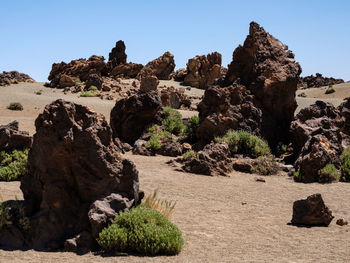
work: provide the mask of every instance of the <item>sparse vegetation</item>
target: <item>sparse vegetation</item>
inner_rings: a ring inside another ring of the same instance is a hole
[[[299,171],[296,171],[296,173],[295,171],[293,175],[294,181],[299,182],[301,182],[302,178],[301,179],[301,175]]]
[[[346,182],[350,182],[350,147],[346,149],[345,149],[340,158],[341,160],[341,176],[340,180]]]
[[[162,215],[168,219],[171,219],[176,203],[176,201],[171,201],[165,200],[159,197],[158,195],[158,191],[156,189],[153,193],[153,194],[147,196],[143,204],[147,207],[148,207],[157,211],[162,214]]]
[[[335,89],[331,86],[330,86],[326,89],[325,94],[330,94],[335,92]]]
[[[188,120],[188,124],[186,126],[185,130],[185,134],[186,140],[187,140],[192,143],[196,141],[197,139],[196,135],[196,131],[199,125],[199,117],[197,116],[193,116]]]
[[[340,176],[339,172],[333,164],[328,164],[318,172],[319,176],[319,182],[322,183],[330,183],[333,181],[339,180]]]
[[[185,126],[182,121],[182,117],[180,113],[177,111],[169,107],[164,107],[163,110],[162,115],[163,119],[162,124],[164,126],[165,130],[173,134],[177,135],[181,135],[183,132],[185,128]]]
[[[82,82],[78,76],[75,80],[75,83],[82,83]]]
[[[8,107],[7,108],[7,109],[17,111],[22,111],[24,109],[21,103],[17,102],[14,102],[10,103]]]
[[[42,95],[42,92],[44,91],[40,90],[38,91],[36,91],[35,94],[38,95]]]
[[[270,155],[271,153],[270,149],[266,141],[254,135],[249,132],[240,130],[236,131],[230,129],[223,137],[219,137],[215,138],[215,142],[226,142],[228,145],[232,154],[237,153],[247,155],[251,157],[256,158],[262,156]]]
[[[83,97],[95,97],[99,95],[99,92],[96,86],[90,86],[89,89],[82,92],[81,92],[80,96]]]
[[[134,252],[149,255],[160,255],[158,254],[173,255],[178,254],[181,250],[184,244],[182,234],[179,228],[164,217],[161,213],[143,205],[138,206],[138,207],[122,213],[116,217],[112,225],[102,230],[97,241],[103,250],[107,251]]]
[[[253,165],[252,172],[255,173],[263,175],[272,175],[277,173],[278,171],[278,167],[277,163],[272,156],[260,156],[253,161]]]
[[[182,158],[186,160],[189,159],[197,158],[197,154],[198,155],[195,151],[191,150],[186,152],[182,155]]]
[[[146,144],[146,148],[153,150],[158,150],[161,148],[162,144],[162,140],[166,137],[171,137],[171,133],[168,132],[164,130],[161,126],[157,125],[154,125],[149,128],[148,128],[147,132],[149,132],[152,134],[149,140]]]
[[[27,173],[28,148],[24,150],[14,150],[10,152],[2,151],[0,153],[0,181],[10,181],[17,180],[21,177]]]

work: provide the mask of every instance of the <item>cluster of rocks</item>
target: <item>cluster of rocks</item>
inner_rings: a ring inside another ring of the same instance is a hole
[[[177,81],[181,81],[185,84],[198,88],[205,89],[214,84],[215,80],[216,80],[222,77],[226,74],[226,69],[221,66],[222,58],[221,54],[217,52],[213,52],[205,56],[197,56],[188,60],[186,69],[180,69],[175,72],[174,79]]]
[[[345,148],[350,146],[349,141],[350,130],[349,127],[350,98],[347,98],[345,102],[336,109],[332,104],[321,101],[316,101],[316,103],[308,107],[303,109],[296,115],[295,119],[291,124],[292,144],[293,144],[296,161],[294,165],[299,174],[299,180],[305,183],[318,182],[330,182],[330,179],[320,178],[318,171],[328,164],[332,164],[339,169],[341,164],[339,157]]]
[[[10,151],[16,149],[23,149],[30,148],[32,144],[32,138],[29,134],[28,132],[23,131],[19,131],[19,125],[18,121],[14,121],[6,125],[0,125],[0,151]]]
[[[138,172],[134,164],[120,155],[121,149],[113,143],[112,130],[103,115],[98,114],[86,107],[62,100],[58,100],[45,107],[43,114],[39,115],[35,122],[36,130],[32,147],[29,153],[29,173],[21,179],[21,187],[24,197],[24,209],[27,228],[14,224],[5,225],[0,228],[0,245],[12,248],[32,248],[42,250],[59,249],[64,247],[68,251],[85,252],[96,248],[96,239],[100,231],[113,221],[114,217],[120,212],[139,204],[144,194],[139,189]]]
[[[332,85],[344,83],[344,80],[342,79],[336,79],[332,77],[328,78],[329,77],[323,77],[322,74],[318,73],[317,72],[315,76],[311,75],[310,76],[302,77],[299,80],[299,85],[298,83],[299,88],[315,88]]]
[[[171,86],[172,87],[166,87],[162,89],[160,89],[160,95],[163,107],[170,107],[176,109],[190,109],[191,107],[192,101],[190,97],[185,94],[185,89],[183,88],[177,89]]]
[[[18,71],[13,71],[7,72],[3,71],[0,75],[0,86],[5,86],[13,84],[17,84],[21,82],[35,83],[35,80],[28,75],[23,73],[19,73]]]

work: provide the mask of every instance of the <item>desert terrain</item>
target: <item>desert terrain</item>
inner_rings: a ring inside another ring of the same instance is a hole
[[[180,172],[165,163],[173,157],[156,156],[151,157],[128,154],[124,154],[135,163],[139,173],[141,189],[148,195],[157,189],[163,198],[177,201],[172,221],[177,224],[184,234],[185,246],[178,256],[143,257],[135,256],[106,256],[89,253],[81,256],[66,252],[41,252],[32,250],[26,251],[15,250],[11,251],[0,250],[0,262],[273,262],[347,262],[350,255],[350,225],[340,227],[334,223],[339,218],[350,219],[350,204],[348,200],[350,189],[347,183],[336,183],[323,185],[318,183],[306,184],[297,183],[287,176],[272,176],[264,177],[266,182],[257,182],[258,175],[232,172],[229,177],[213,177]],[[43,83],[23,83],[0,88],[0,126],[14,120],[19,120],[20,129],[35,133],[34,121],[46,105],[59,98],[88,106],[109,118],[109,112],[116,102],[95,98],[82,98],[77,94],[65,94],[59,89],[44,88]],[[293,201],[304,198],[315,193],[321,193],[327,206],[331,209],[335,218],[328,227],[316,227],[308,228],[288,225],[292,217]],[[306,92],[307,98],[297,97],[298,107],[296,112],[319,99],[330,102],[337,106],[346,98],[350,96],[350,83],[335,85],[336,93],[324,95],[324,88],[300,90],[296,93]],[[0,182],[0,192],[3,200],[23,199],[19,182]],[[10,111],[5,108],[11,102],[21,102],[24,108],[22,112]],[[191,92],[199,96],[203,94],[203,90],[192,88]],[[185,118],[198,112],[180,111]],[[162,81],[161,85],[178,85],[178,83],[171,81]],[[34,93],[39,90],[43,90],[41,96]]]

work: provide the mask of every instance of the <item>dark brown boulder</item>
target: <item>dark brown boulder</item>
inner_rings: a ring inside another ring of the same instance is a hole
[[[152,61],[146,64],[146,66],[142,69],[138,75],[138,78],[141,78],[141,76],[150,75],[154,75],[160,80],[167,80],[171,79],[171,75],[174,71],[175,66],[174,55],[173,55],[169,52],[165,52],[163,55]]]
[[[316,103],[308,107],[303,109],[296,115],[295,119],[291,124],[291,131],[294,153],[296,157],[295,168],[299,173],[298,180],[307,183],[315,182],[319,181],[319,176],[318,171],[323,168],[326,164],[331,163],[340,168],[340,161],[339,157],[343,150],[342,143],[342,137],[340,128],[344,126],[344,120],[339,112],[332,104],[321,101],[316,101]]]
[[[123,141],[133,145],[136,140],[141,136],[147,126],[151,125],[150,124],[159,122],[160,118],[160,113],[162,108],[161,101],[157,93],[154,91],[152,92],[142,93],[126,98],[117,101],[114,107],[111,112],[110,118],[110,122],[113,132],[113,136],[114,138],[118,137]]]
[[[175,109],[186,108],[190,108],[191,106],[191,99],[185,94],[185,90],[184,88],[176,89],[172,86],[171,87],[167,87],[160,90],[160,94],[162,102],[163,107],[170,107]]]
[[[125,44],[122,40],[118,40],[120,41],[117,41],[115,46],[111,51],[109,54],[109,62],[113,68],[114,67],[117,66],[121,64],[126,64],[127,58],[127,56],[125,52],[126,48]]]
[[[344,102],[338,107],[338,109],[345,120],[343,129],[342,130],[343,133],[349,136],[350,136],[350,97],[348,98],[346,98]]]
[[[112,141],[112,130],[103,116],[83,106],[62,100],[58,100],[46,106],[43,113],[39,115],[35,122],[36,130],[32,147],[29,154],[29,174],[22,178],[21,185],[25,201],[26,214],[29,218],[30,229],[27,238],[30,247],[36,249],[53,249],[62,248],[66,240],[74,238],[86,231],[92,234],[94,228],[89,219],[92,204],[99,200],[103,201],[109,196],[115,194],[128,200],[130,206],[137,205],[140,201],[138,174],[134,164],[130,161],[120,157],[119,150]],[[86,242],[82,242],[85,247]]]
[[[140,82],[140,91],[144,92],[157,91],[157,86],[158,88],[159,81],[157,77],[153,75],[145,75],[147,76],[142,76]]]
[[[187,70],[185,68],[181,68],[177,70],[174,75],[174,80],[177,81],[183,82],[187,74]]]
[[[249,131],[257,135],[261,134],[262,111],[256,106],[256,101],[254,95],[242,85],[234,84],[233,85],[223,88],[216,86],[209,87],[205,92],[203,100],[199,103],[198,107],[200,122],[196,133],[198,138],[204,143],[208,143],[217,136],[223,135],[230,129],[236,130],[240,129]]]
[[[136,77],[140,72],[143,67],[143,65],[141,64],[134,64],[136,63],[128,62],[130,63],[122,64],[121,64],[115,67],[111,70],[110,75],[114,77],[115,78],[120,78],[118,77],[125,78],[136,78]]]
[[[293,207],[293,215],[291,223],[295,225],[314,226],[328,226],[333,219],[332,213],[324,203],[321,194],[315,194],[310,196],[305,199],[299,200],[294,202]]]
[[[90,74],[95,74],[102,75],[106,70],[106,64],[103,56],[99,56],[93,55],[88,60],[84,59],[73,60],[67,64],[67,63],[63,62],[59,63],[54,63],[48,78],[51,81],[50,84],[51,87],[62,88],[66,87],[67,85],[61,87],[61,79],[63,75],[69,76],[74,82],[77,77],[82,81],[86,81],[89,77]],[[71,81],[70,81],[71,85],[75,84]]]
[[[233,59],[228,68],[225,80],[221,85],[226,86],[236,81],[245,86],[253,93],[261,104],[263,109],[267,114],[264,113],[265,138],[268,140],[271,146],[275,146],[279,141],[285,141],[288,137],[290,124],[293,119],[295,110],[297,106],[295,98],[295,93],[297,89],[297,85],[301,71],[301,67],[294,59],[294,55],[285,45],[268,33],[256,23],[252,22],[250,25],[249,34],[246,39],[243,46],[239,46],[233,53]]]
[[[34,82],[36,81],[28,75],[23,73],[19,73],[18,71],[13,71],[7,72],[3,71],[0,75],[0,86],[5,86],[13,84],[17,84],[21,82],[35,83]]]
[[[90,74],[87,79],[85,85],[85,89],[89,89],[91,86],[95,86],[98,90],[100,90],[102,89],[103,79],[97,74]]]
[[[18,125],[18,121],[14,121],[6,125],[0,125],[0,151],[6,150],[7,151],[18,149],[30,148],[32,144],[32,137],[28,135],[30,134],[27,132],[23,131],[19,131]]]
[[[197,56],[193,58],[188,60],[186,72],[187,73],[184,78],[184,83],[188,85],[202,89],[205,89],[214,83],[215,80],[223,76],[225,72],[221,66],[222,58],[221,54],[217,52],[213,52],[205,56]]]

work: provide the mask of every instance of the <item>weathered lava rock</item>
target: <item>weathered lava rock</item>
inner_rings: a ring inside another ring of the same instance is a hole
[[[191,99],[185,94],[185,90],[184,88],[176,89],[172,86],[161,89],[160,94],[162,102],[163,107],[170,107],[175,109],[186,108],[190,108],[191,106]]]
[[[32,138],[29,134],[28,132],[23,131],[19,131],[18,122],[19,121],[14,121],[6,125],[0,125],[0,151],[4,150],[8,151],[16,149],[21,149],[30,148],[32,144]]]
[[[185,84],[202,89],[206,89],[209,86],[213,84],[216,79],[222,77],[226,72],[221,66],[222,58],[221,54],[217,52],[213,52],[205,56],[197,56],[188,60],[186,74],[183,80]],[[178,72],[177,77],[179,79],[180,72]]]
[[[291,124],[292,144],[293,142],[294,153],[297,158],[295,164],[295,168],[299,173],[299,180],[305,183],[317,182],[319,179],[318,171],[323,168],[326,164],[331,163],[340,168],[340,161],[339,157],[343,150],[342,143],[342,137],[340,128],[344,126],[344,119],[336,108],[332,104],[321,101],[316,101],[316,103],[308,107],[303,109],[296,115],[295,119]]]
[[[231,63],[228,67],[228,71],[222,85],[226,86],[236,81],[245,86],[253,93],[261,104],[263,109],[267,114],[263,113],[264,136],[273,148],[278,142],[286,140],[289,136],[289,128],[294,116],[294,112],[297,106],[295,96],[301,68],[299,64],[295,62],[293,53],[285,45],[268,33],[256,23],[252,22],[250,25],[249,34],[246,39],[243,46],[239,46],[233,53],[233,59]]]
[[[13,84],[17,84],[21,82],[26,82],[33,83],[36,81],[28,75],[23,73],[19,73],[18,71],[13,71],[7,72],[3,71],[0,75],[0,86],[4,86]]]
[[[25,201],[26,215],[29,219],[30,230],[27,234],[28,247],[36,249],[54,249],[63,248],[66,241],[66,248],[76,251],[86,251],[86,245],[92,246],[90,241],[96,238],[96,227],[108,226],[106,222],[98,221],[96,213],[103,217],[103,211],[95,209],[97,200],[105,206],[114,201],[113,210],[117,213],[139,203],[143,195],[139,190],[138,172],[132,162],[121,158],[119,150],[112,141],[112,131],[103,115],[98,114],[86,107],[62,100],[58,100],[46,106],[43,113],[39,115],[35,122],[36,130],[32,147],[29,154],[29,173],[22,178],[21,185]],[[127,207],[123,206],[126,199]],[[94,248],[89,246],[89,250]]]
[[[323,75],[317,72],[315,76],[312,75],[304,77],[301,77],[299,81],[299,86],[301,86],[305,88],[309,88],[326,86],[344,83],[344,80],[342,79],[336,79],[332,77],[330,78],[321,76]]]
[[[85,89],[89,89],[91,86],[95,86],[98,90],[100,90],[102,89],[103,79],[97,74],[90,74],[87,79],[85,84],[85,86],[86,84]]]
[[[344,101],[338,108],[338,111],[339,109],[341,115],[343,116],[345,120],[343,129],[342,130],[343,133],[349,136],[350,136],[350,97],[345,99],[345,103]]]
[[[113,132],[113,136],[114,138],[118,137],[123,141],[133,145],[136,140],[141,136],[144,131],[146,127],[152,123],[156,123],[160,121],[160,115],[162,107],[161,101],[156,91],[152,91],[145,93],[140,93],[130,97],[119,100],[114,107],[111,112],[110,118],[110,122]]]
[[[116,78],[122,77],[123,78],[136,78],[136,77],[140,72],[143,67],[143,65],[141,64],[137,64],[130,62],[129,63],[123,64],[121,64],[115,67],[111,70],[110,75]]]
[[[143,92],[157,91],[157,86],[158,88],[159,81],[157,77],[153,75],[145,75],[147,76],[142,76],[140,82],[140,90]]]
[[[332,212],[326,207],[322,198],[321,194],[315,194],[310,196],[305,199],[299,200],[294,202],[293,207],[293,215],[291,223],[295,225],[316,226],[328,226],[331,222],[335,216],[332,216]]]
[[[174,71],[175,66],[174,55],[173,55],[169,52],[165,52],[163,55],[152,61],[146,64],[146,66],[142,68],[142,69],[138,75],[138,78],[141,78],[141,76],[150,75],[154,75],[160,80],[167,80],[171,79],[171,75]]]
[[[122,40],[118,40],[120,41],[117,41],[115,47],[113,48],[109,54],[109,62],[113,68],[114,67],[117,66],[121,64],[126,64],[127,60],[127,56],[125,52],[126,48],[125,44]]]

